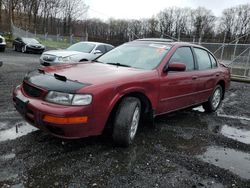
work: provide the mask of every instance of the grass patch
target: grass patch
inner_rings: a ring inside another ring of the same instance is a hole
[[[65,42],[61,41],[63,42],[52,41],[46,40],[47,41],[43,40],[39,40],[41,43],[47,47],[59,49],[59,48],[64,49],[69,47],[70,45],[69,43]]]

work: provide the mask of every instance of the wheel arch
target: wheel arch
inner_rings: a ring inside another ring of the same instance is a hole
[[[147,95],[140,91],[132,91],[130,92],[129,92],[119,96],[119,98],[117,98],[112,106],[110,111],[109,114],[105,127],[108,125],[108,127],[112,127],[109,125],[112,125],[112,121],[115,115],[117,109],[122,100],[127,97],[135,97],[139,99],[140,100],[143,114],[149,113],[153,110],[151,101]]]
[[[219,80],[221,81],[218,81],[217,85],[220,85],[222,88],[222,99],[224,99],[225,91],[225,81],[223,80]]]
[[[86,58],[84,58],[79,61],[80,62],[90,61]]]

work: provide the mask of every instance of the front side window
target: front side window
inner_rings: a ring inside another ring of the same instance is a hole
[[[211,64],[209,56],[207,51],[199,48],[194,48],[194,52],[195,52],[197,58],[197,62],[198,64],[199,70],[204,70],[211,69]]]
[[[140,69],[151,70],[157,67],[165,56],[169,50],[171,46],[166,44],[157,44],[151,43],[153,44],[137,44],[131,43],[133,44],[125,44],[113,49],[105,54],[99,58],[98,57],[98,61],[103,63],[110,64],[120,64],[122,65]]]
[[[186,70],[189,71],[194,70],[194,60],[192,52],[190,48],[191,47],[181,47],[177,49],[174,54],[170,59],[169,64],[174,63],[184,63],[186,66]]]

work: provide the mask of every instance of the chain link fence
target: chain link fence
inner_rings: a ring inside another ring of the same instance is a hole
[[[250,44],[240,44],[238,44],[237,40],[235,44],[228,43],[230,44],[222,43],[206,43],[204,42],[198,43],[213,52],[217,59],[225,64],[230,67],[232,75],[235,76],[233,75],[244,77],[250,79]],[[41,41],[44,42],[46,46],[53,44],[58,43],[61,48],[66,47],[74,43],[81,41],[88,41],[88,35],[80,37],[75,37],[74,35],[66,36],[62,36],[58,34],[56,35],[49,35],[48,33],[42,34],[38,34],[29,32],[28,30],[24,30],[15,26],[12,23],[12,33],[13,37],[29,37],[36,38]]]
[[[250,44],[238,44],[237,42],[234,44],[212,43],[201,43],[201,45],[212,51],[217,58],[218,59],[225,64],[230,67],[232,76],[237,76],[244,77],[249,79],[250,77]]]
[[[79,37],[74,36],[73,34],[69,36],[62,36],[59,34],[55,35],[51,35],[47,33],[43,34],[38,34],[29,32],[29,30],[25,30],[17,27],[12,24],[11,27],[12,31],[12,35],[14,38],[19,37],[26,37],[35,38],[43,42],[43,41],[47,42],[46,45],[48,42],[52,42],[61,43],[62,45],[62,46],[74,44],[74,43],[82,41],[88,41],[88,35],[83,36]]]

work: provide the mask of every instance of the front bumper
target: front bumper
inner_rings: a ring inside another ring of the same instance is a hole
[[[44,52],[45,49],[43,48],[36,48],[28,46],[26,46],[26,50],[27,52],[36,53],[40,53],[40,54]]]
[[[5,48],[6,46],[6,44],[4,43],[0,43],[0,48]]]
[[[102,133],[95,129],[94,123],[92,115],[93,114],[91,105],[89,106],[67,106],[49,103],[43,100],[35,98],[30,97],[26,95],[21,87],[17,87],[13,92],[13,99],[14,105],[19,113],[24,117],[26,121],[27,121],[34,126],[40,129],[48,132],[57,137],[69,139],[72,139],[86,137],[94,135],[99,135]],[[83,117],[87,117],[87,122],[74,124],[75,123],[58,123],[46,122],[44,118],[46,116],[50,116],[60,118]]]

